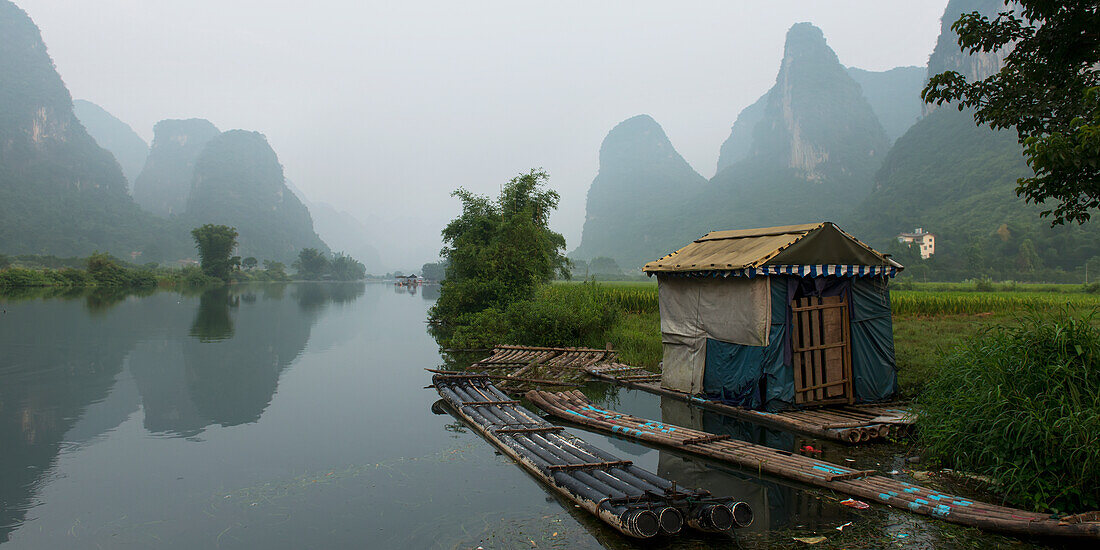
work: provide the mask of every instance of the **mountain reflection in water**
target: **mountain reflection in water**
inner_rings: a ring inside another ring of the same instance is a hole
[[[33,495],[63,450],[86,443],[114,429],[140,408],[146,430],[171,437],[195,437],[210,425],[231,426],[257,421],[274,397],[281,373],[302,353],[318,315],[329,303],[344,303],[364,295],[363,283],[331,285],[292,285],[293,300],[283,300],[288,285],[265,285],[257,287],[224,287],[207,290],[195,298],[167,291],[129,300],[125,293],[107,291],[54,293],[47,300],[7,301],[0,322],[0,450],[0,543],[23,522],[28,509],[35,505]]]

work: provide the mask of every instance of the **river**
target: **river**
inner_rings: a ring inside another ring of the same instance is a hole
[[[77,292],[49,297],[0,298],[0,550],[55,548],[634,548],[632,542],[556,497],[452,417],[431,412],[438,398],[424,369],[441,365],[438,347],[424,328],[436,288],[408,289],[378,284],[292,284],[231,287],[196,293],[158,292],[140,297]],[[941,523],[882,508],[860,513],[839,505],[836,496],[758,477],[632,443],[570,428],[590,442],[677,481],[748,501],[757,513],[754,527],[729,535],[692,535],[656,542],[656,547],[705,547],[723,544],[758,549],[792,542],[794,536],[838,535],[837,527],[864,530],[873,538],[931,548],[957,543],[960,533]],[[807,443],[803,438],[744,425],[639,392],[594,386],[587,393],[606,407],[788,448]],[[888,470],[900,457],[809,441],[825,450],[827,459]],[[1008,543],[971,533],[962,540]]]

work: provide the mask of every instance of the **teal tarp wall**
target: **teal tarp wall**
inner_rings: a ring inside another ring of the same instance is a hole
[[[884,400],[894,395],[897,390],[896,361],[892,332],[892,323],[890,298],[886,279],[880,277],[852,278],[851,291],[851,325],[853,384],[857,401],[864,402]]]
[[[794,399],[793,373],[789,367],[784,368],[784,349],[787,338],[787,286],[784,277],[773,277],[771,287],[771,321],[768,346],[749,346],[733,344],[707,338],[703,388],[707,396],[730,404],[752,408],[781,408]]]
[[[789,358],[788,277],[775,276],[771,282],[771,322],[768,346],[743,346],[707,338],[703,384],[704,393],[709,397],[734,405],[773,411],[789,407],[794,402],[794,380]],[[893,396],[897,390],[896,367],[892,334],[892,321],[887,281],[880,277],[850,278],[851,334],[853,385],[857,402],[879,401]]]

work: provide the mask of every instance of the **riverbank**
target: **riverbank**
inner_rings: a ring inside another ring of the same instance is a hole
[[[155,264],[135,265],[104,254],[95,254],[86,258],[60,258],[49,256],[21,256],[13,259],[5,257],[0,269],[0,294],[7,295],[37,288],[70,289],[105,289],[122,290],[200,288],[230,283],[267,282],[288,282],[294,279],[286,274],[282,264],[275,264],[266,269],[237,270],[231,273],[228,282],[208,276],[196,265],[177,267],[166,267]]]

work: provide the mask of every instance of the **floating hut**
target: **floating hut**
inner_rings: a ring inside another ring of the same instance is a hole
[[[661,388],[702,396],[735,406],[772,411],[795,407],[882,401],[895,395],[897,387],[888,281],[904,267],[868,246],[830,222],[766,228],[710,232],[673,253],[645,265],[642,271],[658,279],[663,355]]]

